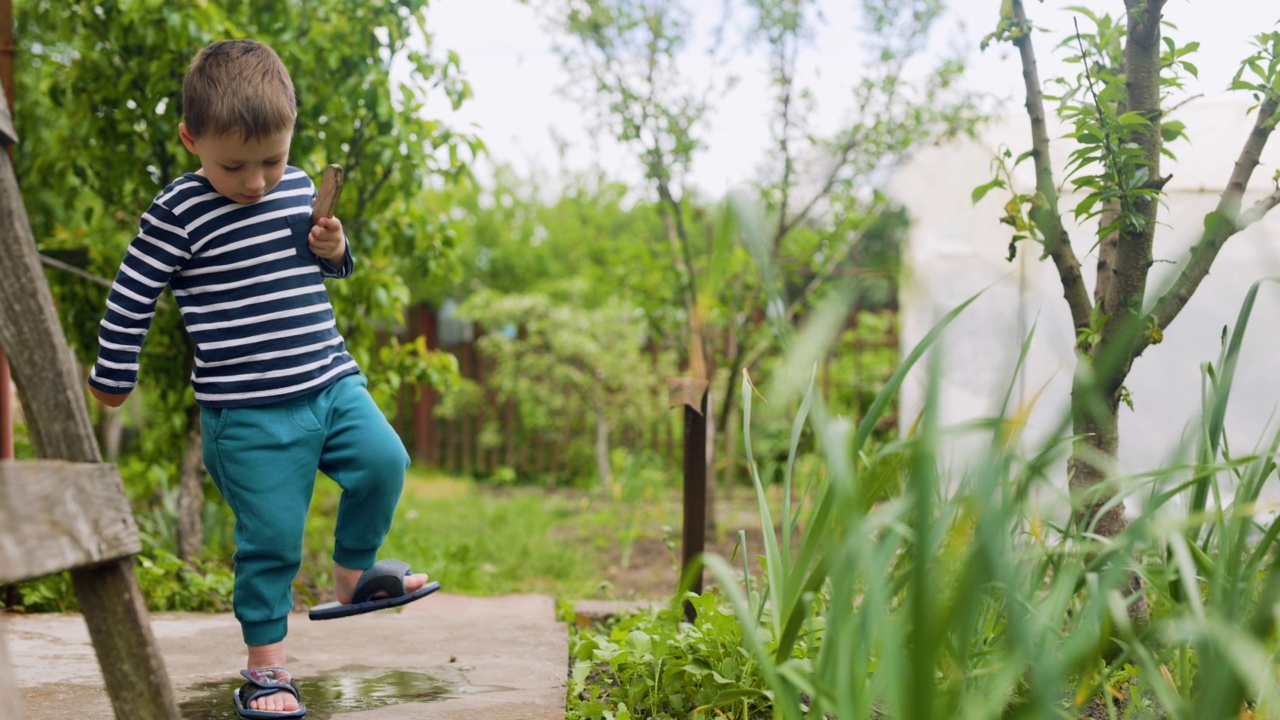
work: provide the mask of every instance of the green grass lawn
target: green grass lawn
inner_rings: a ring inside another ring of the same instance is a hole
[[[679,490],[659,487],[638,488],[616,487],[614,492],[526,487],[491,487],[414,468],[410,472],[394,526],[379,556],[398,558],[440,580],[445,591],[486,596],[524,592],[548,593],[561,599],[605,598],[633,594],[629,589],[617,589],[605,580],[621,566],[640,562],[674,566],[671,551],[654,552],[652,548],[670,546],[663,538],[679,537],[680,520]],[[335,484],[322,478],[317,485],[307,537],[307,551],[299,581],[303,603],[326,598],[331,578],[329,557],[339,492]],[[631,551],[642,544],[647,550],[642,559]],[[321,596],[308,599],[308,592]]]
[[[396,557],[439,580],[446,592],[484,596],[514,593],[544,593],[566,602],[584,599],[640,598],[661,600],[670,598],[676,587],[682,509],[679,483],[656,472],[642,480],[619,481],[610,491],[519,486],[497,487],[416,468],[410,470],[392,531],[381,551],[380,558]],[[171,510],[167,505],[139,517],[148,548],[137,560],[137,573],[150,610],[227,611],[231,604],[232,517],[220,498],[211,497],[205,513],[206,553],[190,565],[175,557]],[[336,484],[322,477],[318,480],[309,518],[303,564],[295,583],[295,610],[331,599],[333,526],[340,493]],[[78,605],[69,577],[64,573],[21,584],[13,606],[29,612],[74,611]],[[729,554],[738,524],[752,521],[748,495],[738,492],[738,503],[722,504],[726,531],[707,545]]]

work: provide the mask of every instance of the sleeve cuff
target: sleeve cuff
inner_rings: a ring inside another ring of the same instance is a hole
[[[346,251],[341,262],[337,265],[324,258],[316,256],[316,260],[321,270],[322,276],[326,277],[339,279],[348,277],[352,274],[354,266],[354,260],[348,242]]]
[[[109,384],[100,380],[91,372],[87,381],[90,386],[108,395],[130,395],[136,386],[136,382],[123,386],[114,383]]]

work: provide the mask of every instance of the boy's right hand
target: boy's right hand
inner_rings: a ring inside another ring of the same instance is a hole
[[[118,407],[123,404],[129,395],[128,392],[116,394],[107,393],[94,386],[90,385],[89,388],[92,395],[100,402],[110,407]]]

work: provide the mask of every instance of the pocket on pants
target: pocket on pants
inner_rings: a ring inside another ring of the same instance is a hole
[[[220,437],[224,428],[229,408],[219,408],[201,407],[200,417],[202,441],[207,447]]]

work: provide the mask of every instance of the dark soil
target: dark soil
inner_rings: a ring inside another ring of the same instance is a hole
[[[628,547],[618,546],[600,549],[604,559],[606,587],[602,588],[601,597],[621,599],[667,600],[677,588],[682,557],[682,540],[680,528],[676,527],[671,536],[663,537],[657,532],[636,540]],[[757,557],[763,554],[759,519],[752,507],[743,507],[741,503],[721,504],[717,529],[706,534],[704,547],[708,554],[714,553],[729,561],[736,570],[742,567],[743,550],[740,545],[739,531],[745,531],[748,566],[753,573],[758,571]],[[708,572],[704,577],[706,583],[712,580]]]

